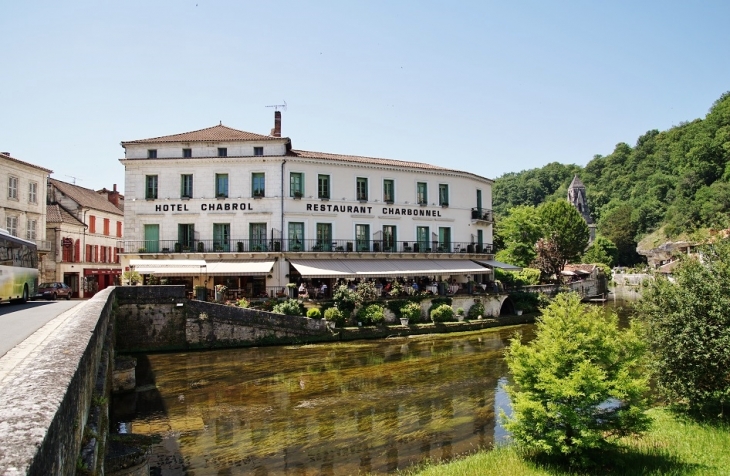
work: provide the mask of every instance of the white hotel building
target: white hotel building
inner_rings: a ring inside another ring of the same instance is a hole
[[[224,284],[246,296],[275,295],[289,282],[324,282],[338,278],[361,278],[430,277],[434,280],[479,281],[488,278],[497,262],[493,261],[492,180],[471,173],[422,163],[295,150],[290,139],[281,136],[281,116],[277,110],[271,135],[259,135],[219,125],[196,131],[155,138],[123,142],[125,175],[124,252],[121,256],[123,269],[132,269],[149,278],[167,277],[169,283],[183,283],[188,286]]]

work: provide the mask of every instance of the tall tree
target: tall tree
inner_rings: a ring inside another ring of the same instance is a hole
[[[522,267],[528,266],[534,259],[536,255],[535,244],[540,237],[542,232],[540,223],[535,206],[518,206],[511,209],[506,217],[499,219],[495,226],[495,233],[503,244],[503,248],[496,254],[496,259]]]
[[[577,261],[587,247],[589,240],[589,230],[579,211],[563,199],[542,204],[537,210],[543,231],[541,236],[554,240],[564,264],[573,261]]]
[[[593,264],[600,263],[604,264],[610,268],[615,264],[618,253],[617,247],[608,239],[602,236],[598,236],[595,241],[591,244],[583,255],[582,260],[583,263]]]

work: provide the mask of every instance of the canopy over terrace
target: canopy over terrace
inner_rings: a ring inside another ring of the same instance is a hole
[[[521,267],[501,262],[494,260],[476,260],[476,262],[489,268],[499,268],[505,271],[509,271],[518,272],[522,270]]]
[[[487,274],[491,274],[491,269],[487,268],[469,260],[404,260],[400,259],[388,260],[290,260],[291,265],[305,278],[358,278],[381,277],[432,276]]]
[[[157,276],[196,276],[204,274],[215,276],[262,276],[270,273],[274,264],[274,260],[246,260],[216,261],[194,260],[149,260],[135,259],[130,261],[131,268],[141,274],[153,274]]]

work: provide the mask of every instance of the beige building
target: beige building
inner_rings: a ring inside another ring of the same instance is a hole
[[[468,172],[424,163],[296,150],[288,137],[281,137],[281,116],[275,112],[275,126],[269,136],[234,129],[220,124],[206,129],[167,136],[122,142],[125,152],[125,232],[123,266],[153,277],[165,277],[188,286],[222,284],[241,290],[247,296],[271,295],[290,282],[361,278],[430,277],[434,280],[465,281],[490,275],[493,258],[492,180]]]
[[[99,192],[72,184],[49,178],[48,185],[48,218],[46,226],[46,233],[52,250],[42,279],[46,281],[59,281],[68,284],[74,291],[74,297],[91,297],[97,292],[120,281],[121,269],[118,242],[123,236],[123,198],[116,190],[116,186],[110,191],[105,189]]]
[[[46,182],[52,171],[48,169],[22,161],[10,156],[9,152],[0,152],[0,223],[10,234],[36,242],[39,253],[39,267],[42,276],[47,263],[47,254],[50,250],[49,244],[46,240]]]

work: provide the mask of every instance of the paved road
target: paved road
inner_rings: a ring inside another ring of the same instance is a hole
[[[0,358],[42,326],[63,312],[86,301],[73,300],[69,301],[62,300],[60,301],[36,301],[23,304],[10,304],[6,303],[0,304]]]

